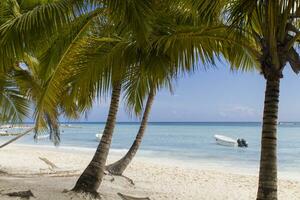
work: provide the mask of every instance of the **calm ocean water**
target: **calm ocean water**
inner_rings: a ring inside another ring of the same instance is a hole
[[[261,127],[260,123],[203,123],[150,123],[146,132],[139,155],[153,157],[167,158],[182,161],[188,161],[191,163],[204,163],[217,166],[230,167],[236,167],[254,170],[258,170],[260,145]],[[300,176],[299,170],[300,164],[300,123],[287,123],[278,126],[278,149],[279,171],[292,173]],[[96,148],[98,144],[94,135],[102,131],[104,123],[72,123],[70,127],[62,127],[61,143],[60,147],[92,148]],[[136,134],[139,127],[139,123],[117,123],[112,145],[113,151],[126,151],[130,146]],[[249,144],[249,148],[236,148],[217,145],[213,139],[214,134],[221,134],[236,138],[245,138]],[[31,134],[17,141],[17,143],[40,145],[52,145],[47,139],[36,142],[33,141],[33,135]],[[1,137],[0,141],[3,142],[11,137]]]

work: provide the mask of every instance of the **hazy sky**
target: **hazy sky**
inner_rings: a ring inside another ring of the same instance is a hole
[[[180,78],[175,85],[175,91],[173,95],[166,90],[160,91],[156,97],[150,117],[150,121],[261,121],[263,106],[263,101],[265,86],[265,82],[262,76],[256,72],[231,72],[226,64],[218,64],[217,68],[205,70],[199,70],[194,74]],[[294,74],[288,65],[284,72],[284,77],[281,82],[281,90],[279,116],[280,121],[300,121],[300,76]],[[109,98],[106,102],[102,102],[102,104],[96,103],[93,109],[89,114],[87,121],[83,118],[78,121],[82,122],[89,121],[105,121],[109,104]],[[118,121],[138,121],[138,118],[130,117],[125,111],[122,102],[118,116]]]

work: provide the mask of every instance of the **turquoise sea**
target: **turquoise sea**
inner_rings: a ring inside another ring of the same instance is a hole
[[[248,170],[255,172],[258,171],[261,129],[261,124],[252,122],[214,122],[180,123],[170,122],[166,123],[160,122],[153,122],[148,125],[145,137],[139,155],[151,157],[171,159],[190,163],[199,164],[204,163],[208,165],[220,167],[237,168]],[[300,168],[300,123],[281,123],[278,129],[278,168],[281,173],[290,173],[300,178],[299,166]],[[60,147],[85,148],[90,148],[95,149],[99,143],[94,135],[102,131],[105,123],[69,123],[70,127],[64,126],[60,129],[62,130]],[[136,134],[139,127],[139,123],[117,123],[112,145],[112,151],[118,151],[125,152],[130,146]],[[217,145],[213,137],[216,133],[236,138],[245,138],[249,144],[248,148],[229,147]],[[37,142],[33,141],[33,133],[17,141],[16,143],[35,145],[53,145],[48,139],[44,139]],[[10,138],[9,136],[2,136],[0,139],[2,143]]]

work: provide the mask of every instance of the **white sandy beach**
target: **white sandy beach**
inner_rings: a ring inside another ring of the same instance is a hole
[[[121,199],[117,194],[118,192],[138,197],[149,197],[154,200],[221,200],[225,199],[232,200],[246,200],[255,199],[257,184],[257,176],[251,175],[239,174],[238,170],[234,173],[223,170],[217,170],[201,168],[185,167],[174,162],[161,162],[159,158],[155,159],[141,157],[137,157],[124,175],[131,178],[134,182],[134,186],[126,178],[107,176],[101,186],[100,192],[105,200],[116,200]],[[38,200],[50,200],[85,199],[85,197],[68,192],[62,192],[72,188],[80,173],[88,163],[93,155],[93,151],[87,150],[56,148],[36,146],[15,145],[13,144],[0,150],[0,168],[1,172],[0,181],[0,199],[6,200],[19,199],[15,197],[7,197],[6,193],[29,190],[29,188]],[[284,179],[279,181],[279,199],[290,200],[300,199],[300,182],[293,180]],[[53,169],[39,158],[46,158],[58,167]],[[117,159],[120,155],[114,154],[110,156],[110,161]]]

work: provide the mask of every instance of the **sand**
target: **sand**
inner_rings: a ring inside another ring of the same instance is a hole
[[[149,197],[154,200],[228,200],[244,200],[255,199],[257,186],[257,176],[248,174],[244,174],[234,173],[227,170],[215,169],[202,167],[200,168],[188,166],[158,158],[155,159],[138,156],[124,174],[125,176],[129,177],[134,181],[134,185],[130,183],[127,179],[120,177],[106,176],[101,186],[99,191],[102,195],[102,199],[109,200],[122,200],[117,194],[118,192],[138,197]],[[37,146],[29,146],[12,144],[0,150],[0,199],[7,200],[20,199],[15,197],[8,197],[5,193],[20,191],[31,190],[35,197],[31,199],[46,200],[70,200],[89,199],[88,197],[68,192],[74,185],[78,177],[84,168],[89,162],[93,154],[93,150],[84,149],[60,148],[56,148]],[[290,200],[300,199],[300,183],[296,180],[279,180],[279,199]],[[109,163],[110,162],[122,156],[116,153],[110,155]],[[57,166],[53,168],[39,158],[45,158]]]

